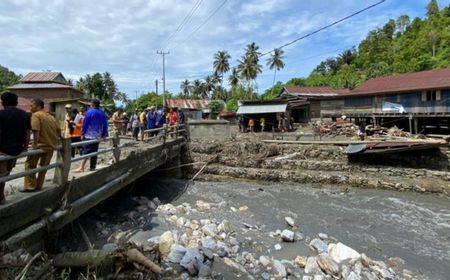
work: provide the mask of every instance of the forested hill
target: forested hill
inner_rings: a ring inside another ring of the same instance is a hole
[[[450,6],[440,9],[436,0],[431,0],[424,11],[427,17],[410,19],[409,15],[403,15],[395,20],[391,19],[382,27],[369,32],[365,39],[361,41],[358,47],[343,52],[336,57],[326,59],[319,64],[307,78],[293,78],[285,84],[303,86],[332,86],[336,88],[353,88],[368,79],[376,77],[400,73],[414,72],[432,69],[450,67]],[[266,90],[263,99],[271,99],[270,90]],[[275,86],[279,89],[284,85],[279,83]],[[280,92],[274,89],[275,94]]]

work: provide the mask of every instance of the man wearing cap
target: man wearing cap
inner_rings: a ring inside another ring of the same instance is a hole
[[[91,108],[87,112],[82,125],[82,138],[85,140],[99,140],[108,136],[108,119],[105,113],[100,108],[100,102],[98,99],[94,99],[91,104]],[[82,154],[84,155],[98,152],[99,145],[98,141],[97,143],[87,144],[83,146]],[[90,171],[94,171],[96,169],[97,159],[97,155],[90,157]],[[75,170],[75,172],[84,172],[85,166],[88,159],[83,159],[78,169]]]
[[[66,112],[65,116],[64,129],[64,138],[71,138],[71,135],[73,131],[73,122],[72,109],[72,105],[70,104],[66,104],[65,107]]]

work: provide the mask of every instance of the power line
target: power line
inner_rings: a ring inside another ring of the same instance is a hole
[[[293,44],[301,40],[311,36],[324,30],[338,24],[339,23],[344,21],[364,12],[381,4],[387,0],[382,0],[378,2],[358,11],[352,14],[342,18],[329,24],[307,34],[293,40],[277,48],[281,49],[288,46]],[[262,57],[274,51],[276,49],[269,51],[258,56]]]
[[[174,32],[166,39],[166,44],[167,42],[166,48],[170,45],[170,41],[177,33],[181,31],[188,22],[190,22],[191,19],[193,15],[199,7],[201,4],[203,0],[197,0],[194,5],[188,13],[181,22]]]
[[[193,35],[203,27],[218,11],[225,5],[228,0],[224,0],[206,19],[195,29],[183,40],[177,44],[177,45],[170,49],[171,51],[178,47],[180,45],[187,41]]]

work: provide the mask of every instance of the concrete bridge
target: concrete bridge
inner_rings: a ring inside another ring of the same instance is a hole
[[[70,143],[70,140],[62,140],[56,156],[52,163],[47,167],[20,172],[20,164],[27,155],[40,153],[40,150],[31,150],[22,154],[18,157],[18,165],[11,175],[0,178],[0,182],[6,182],[11,187],[21,188],[23,184],[23,177],[28,173],[35,173],[48,168],[47,178],[54,178],[50,182],[47,180],[42,190],[31,193],[16,193],[7,196],[7,203],[0,206],[0,253],[15,250],[19,248],[26,248],[31,251],[40,250],[43,246],[45,241],[60,229],[99,203],[144,175],[161,166],[172,167],[170,172],[175,175],[181,175],[180,167],[188,157],[188,138],[186,129],[182,126],[172,128],[172,132],[162,129],[149,130],[145,131],[148,135],[153,132],[159,135],[150,137],[144,142],[138,142],[133,139],[116,135],[107,139],[101,143],[99,152],[82,156],[71,158],[71,149],[93,141]],[[109,164],[100,164],[96,171],[81,173],[72,173],[73,163],[99,154],[99,159]],[[0,160],[5,160],[9,157],[3,156]]]

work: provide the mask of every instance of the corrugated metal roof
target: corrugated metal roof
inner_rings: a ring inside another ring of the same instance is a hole
[[[21,83],[12,86],[8,88],[11,89],[42,89],[55,88],[74,89],[74,88],[68,85],[66,85],[55,83]]]
[[[54,82],[63,84],[67,84],[67,80],[64,77],[61,72],[30,72],[21,79],[20,81],[24,83],[34,83],[39,82],[37,83]]]
[[[170,108],[189,109],[197,109],[201,110],[208,109],[208,107],[209,101],[205,100],[182,99],[181,99],[170,99],[166,100],[166,107]]]
[[[371,94],[392,93],[407,92],[431,89],[450,88],[450,68],[445,69],[440,69],[403,74],[394,75],[376,78],[366,81],[351,91],[348,95],[362,95]]]
[[[285,92],[290,95],[302,96],[311,97],[320,97],[337,96],[339,95],[348,93],[349,91],[345,89],[334,89],[330,87],[322,86],[324,87],[307,87],[291,86],[287,86],[283,88],[283,92],[281,93]]]
[[[278,113],[285,112],[287,107],[287,104],[274,104],[272,105],[244,105],[240,106],[237,112],[237,114],[254,114],[273,113]]]

